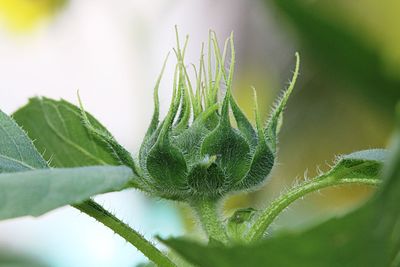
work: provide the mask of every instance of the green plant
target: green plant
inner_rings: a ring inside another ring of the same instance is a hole
[[[138,233],[94,201],[89,197],[106,192],[134,188],[154,196],[186,203],[194,209],[210,243],[205,245],[182,239],[160,240],[190,263],[200,266],[260,266],[260,262],[274,266],[332,266],[336,260],[340,266],[365,266],[358,264],[365,263],[369,266],[399,265],[399,209],[398,204],[399,181],[399,150],[395,150],[385,173],[385,184],[373,199],[360,209],[342,218],[329,221],[299,234],[276,235],[271,238],[264,238],[273,220],[291,203],[309,193],[331,186],[351,184],[379,185],[382,167],[387,158],[387,151],[382,149],[365,150],[338,157],[331,170],[288,190],[263,210],[240,209],[228,220],[222,220],[218,207],[230,194],[253,190],[265,182],[275,162],[277,151],[277,138],[282,121],[282,114],[296,81],[299,71],[299,55],[296,53],[296,67],[290,84],[279,99],[265,125],[261,122],[254,92],[256,125],[252,125],[238,106],[231,92],[235,61],[235,54],[232,35],[225,43],[222,54],[214,33],[210,32],[206,64],[202,50],[199,69],[195,69],[196,81],[192,83],[184,63],[187,40],[181,49],[177,33],[176,64],[171,105],[165,118],[160,123],[159,112],[158,90],[165,64],[156,84],[154,96],[154,114],[137,158],[133,158],[96,119],[84,110],[80,100],[80,108],[63,100],[58,101],[46,98],[34,98],[10,117],[0,111],[0,220],[28,215],[37,216],[63,205],[71,205],[102,223],[140,250],[148,259],[160,266],[176,266],[173,260]],[[329,238],[341,232],[344,242],[329,242]],[[225,72],[225,63],[230,46],[230,70]],[[226,92],[220,101],[221,85],[226,85]],[[237,126],[231,127],[230,110]],[[368,254],[364,256],[353,255],[353,251]],[[322,257],[327,250],[331,256]],[[383,215],[384,222],[376,220]]]

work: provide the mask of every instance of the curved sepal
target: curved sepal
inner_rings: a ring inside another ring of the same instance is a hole
[[[159,102],[159,96],[158,94],[159,88],[163,74],[165,70],[166,64],[169,56],[169,52],[165,59],[160,73],[157,80],[153,93],[154,108],[153,115],[151,121],[151,122],[147,131],[144,139],[146,140],[151,137],[151,136],[156,130],[158,126],[159,122],[159,115],[160,111]]]
[[[255,114],[258,137],[258,143],[252,159],[249,171],[246,176],[237,187],[237,190],[248,189],[256,186],[261,184],[265,181],[271,170],[274,164],[275,156],[270,147],[269,147],[265,138],[265,135],[261,125],[261,121],[257,101],[257,96],[256,91],[253,87],[255,107]]]
[[[237,185],[237,190],[248,189],[259,185],[264,182],[271,171],[274,164],[275,157],[271,150],[266,143],[264,138],[260,137],[260,141],[256,149],[255,153],[251,162],[250,168],[247,174],[243,180]]]
[[[187,75],[186,67],[184,65],[184,56],[188,39],[187,35],[183,51],[181,51],[178,38],[178,33],[177,35],[177,50],[175,50],[178,62],[179,73],[178,86],[178,92],[180,92],[180,113],[175,123],[175,130],[178,132],[183,130],[189,126],[189,122],[191,114],[191,99],[190,101],[192,91],[189,79],[186,79]]]
[[[230,102],[233,114],[235,119],[237,123],[238,128],[243,135],[244,135],[251,146],[254,147],[257,145],[257,136],[256,132],[251,124],[245,115],[239,107],[232,95],[230,98]]]
[[[206,157],[205,161],[197,165],[192,168],[188,175],[188,182],[191,189],[202,197],[213,198],[218,198],[222,189],[224,185],[225,177],[223,172],[219,166],[213,162],[217,157]]]
[[[201,155],[216,156],[215,162],[224,172],[228,180],[227,182],[234,184],[242,179],[248,170],[248,168],[250,161],[250,148],[248,143],[243,136],[233,129],[230,125],[228,109],[229,107],[229,90],[225,97],[221,113],[220,121],[218,125],[204,140],[201,146]]]
[[[185,160],[181,151],[172,145],[167,141],[160,143],[158,141],[150,151],[147,157],[146,166],[148,172],[156,183],[156,187],[160,187],[167,192],[169,188],[170,189],[184,189],[186,186],[187,166]]]
[[[119,144],[110,132],[100,125],[100,128],[91,122],[94,121],[93,116],[91,120],[90,117],[91,115],[84,110],[83,104],[80,97],[79,92],[78,93],[78,99],[80,107],[82,123],[85,126],[89,133],[100,141],[107,145],[109,149],[117,160],[119,161],[121,165],[126,165],[132,169],[136,176],[140,176],[140,171],[137,165],[132,156],[123,146]],[[139,185],[135,185],[135,187],[140,187]]]
[[[294,88],[299,72],[300,59],[298,53],[296,53],[296,64],[292,79],[287,89],[282,96],[278,101],[270,116],[265,129],[265,133],[266,139],[271,148],[274,153],[276,152],[277,136],[280,130],[282,123],[283,116],[283,112],[286,106],[288,100]]]

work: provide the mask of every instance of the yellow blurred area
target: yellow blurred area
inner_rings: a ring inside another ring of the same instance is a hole
[[[259,110],[260,115],[262,120],[266,120],[268,114],[271,109],[270,105],[265,103],[271,103],[276,96],[276,88],[280,88],[284,89],[284,86],[280,86],[275,80],[275,78],[271,75],[265,74],[269,72],[263,69],[261,70],[256,66],[246,66],[240,74],[239,72],[236,84],[234,86],[234,93],[236,100],[247,116],[255,124],[255,102],[253,88],[256,90],[257,99]]]
[[[340,0],[336,1],[324,1],[320,3],[323,10],[328,12],[338,19],[338,21],[344,19],[347,24],[354,29],[363,30],[357,33],[364,37],[379,49],[387,66],[387,71],[393,75],[398,75],[400,67],[400,51],[399,47],[400,41],[400,32],[398,28],[400,24],[400,18],[399,14],[400,8],[400,1],[396,0],[377,1],[373,0],[354,1]]]
[[[0,0],[0,25],[12,31],[21,32],[27,31],[31,30],[37,26],[46,19],[52,16],[66,1],[64,0]]]

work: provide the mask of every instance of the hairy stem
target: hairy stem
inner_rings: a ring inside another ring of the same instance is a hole
[[[148,259],[152,261],[159,266],[176,267],[176,265],[165,255],[139,233],[131,228],[102,207],[102,206],[92,200],[88,200],[80,204],[74,205],[74,207],[90,216],[94,218],[101,223],[112,230],[134,246],[145,255]]]
[[[261,239],[266,231],[270,225],[279,214],[294,201],[304,196],[309,193],[328,187],[333,186],[348,184],[356,184],[371,185],[376,186],[381,182],[376,179],[355,178],[347,179],[341,179],[337,180],[328,178],[326,179],[318,179],[307,182],[293,188],[286,193],[282,195],[271,203],[260,215],[249,230],[246,236],[246,241],[250,243]]]
[[[217,210],[216,202],[209,200],[200,200],[192,205],[194,208],[198,216],[203,227],[207,234],[210,239],[214,239],[223,243],[226,244],[228,241],[227,235],[222,223],[219,217]]]

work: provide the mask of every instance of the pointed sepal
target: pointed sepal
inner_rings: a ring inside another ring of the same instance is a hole
[[[235,184],[242,179],[248,170],[248,168],[250,161],[250,148],[248,143],[244,137],[236,130],[235,130],[230,126],[229,115],[229,101],[230,95],[228,90],[225,97],[218,126],[205,138],[201,146],[201,154],[204,156],[216,156],[216,163],[224,172],[228,180],[227,182],[231,184]]]
[[[282,123],[283,116],[283,112],[286,106],[288,100],[294,88],[299,72],[300,58],[298,53],[296,53],[296,64],[294,73],[288,88],[284,92],[278,101],[270,116],[265,129],[265,133],[267,141],[269,145],[274,153],[276,152],[277,136],[280,130]]]

